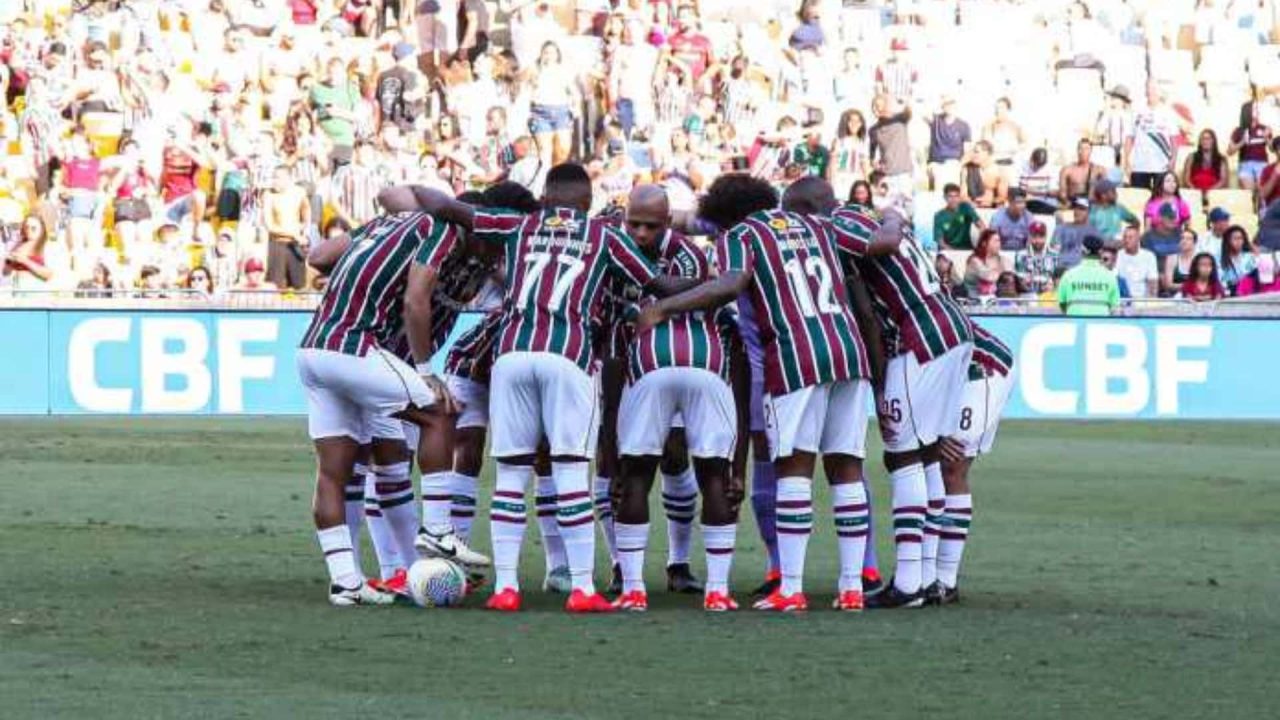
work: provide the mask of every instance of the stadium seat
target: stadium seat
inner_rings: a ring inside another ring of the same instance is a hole
[[[1125,187],[1117,188],[1117,200],[1118,204],[1141,218],[1144,214],[1146,205],[1150,198],[1150,192],[1141,188]]]
[[[1205,200],[1202,192],[1196,189],[1190,188],[1183,188],[1178,192],[1182,198],[1187,204],[1192,214],[1203,213]]]
[[[1209,207],[1221,207],[1228,211],[1233,217],[1251,215],[1256,214],[1252,191],[1236,189],[1210,190],[1207,197]]]

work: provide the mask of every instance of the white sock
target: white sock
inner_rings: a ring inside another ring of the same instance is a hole
[[[737,524],[715,526],[703,524],[702,531],[706,560],[706,569],[707,577],[705,585],[705,593],[717,592],[727,594],[730,571],[733,559]]]
[[[471,528],[475,518],[478,478],[458,473],[452,473],[453,480],[450,516],[455,532],[462,541],[469,544]]]
[[[610,492],[611,478],[596,475],[593,482],[592,491],[597,521],[604,536],[612,564],[617,565],[619,561],[616,533]]]
[[[420,479],[421,494],[422,526],[434,534],[443,534],[454,528],[451,517],[455,484],[454,474],[450,471],[431,473],[424,473]]]
[[[490,510],[491,532],[495,578],[495,590],[499,592],[506,589],[519,590],[518,575],[518,565],[526,523],[525,485],[530,475],[530,469],[526,466],[509,465],[499,462],[497,466],[494,492]]]
[[[945,503],[945,492],[940,463],[934,462],[924,466],[927,500],[926,513],[923,531],[921,577],[921,587],[927,588],[933,584],[936,576],[940,524]]]
[[[618,562],[621,568],[624,593],[646,590],[643,576],[645,556],[649,531],[649,523],[637,524],[627,524],[619,522],[615,524],[618,544]]]
[[[868,535],[869,505],[864,483],[860,482],[832,486],[831,496],[833,515],[837,536],[840,570],[838,584],[839,591],[862,591],[861,573]]]
[[[407,461],[388,465],[375,465],[371,468],[376,478],[376,487],[380,509],[398,546],[401,559],[410,562],[418,556],[414,544],[419,526],[419,521],[411,476],[411,464]]]
[[[668,475],[663,472],[662,497],[667,519],[668,545],[668,566],[680,563],[689,564],[690,549],[693,521],[696,515],[698,488],[692,465],[679,475]]]
[[[777,525],[781,579],[781,594],[788,596],[803,591],[803,577],[807,545],[812,528],[812,498],[811,481],[803,477],[786,477],[778,479],[777,506]]]
[[[548,476],[536,478],[535,502],[538,525],[543,543],[546,562],[547,573],[557,568],[567,567],[567,560],[564,543],[560,533],[557,515],[558,511],[556,485],[553,477]]]
[[[896,555],[895,586],[904,593],[915,593],[920,589],[923,530],[927,499],[926,482],[923,465],[916,463],[891,472],[892,507]]]
[[[940,544],[937,565],[937,578],[947,589],[956,587],[958,580],[958,574],[972,518],[972,497],[969,493],[961,495],[946,495],[945,507],[940,534]]]
[[[590,491],[589,464],[585,461],[553,462],[553,475],[557,491],[558,520],[574,590],[579,590],[588,594],[594,594],[595,590],[593,579],[595,545],[595,531],[593,525],[593,504]]]
[[[364,502],[366,477],[369,473],[366,464],[358,463],[353,466],[352,474],[344,488],[344,513],[346,525],[350,533],[350,544],[354,551],[358,553],[360,530],[364,513]]]
[[[350,589],[360,586],[365,580],[356,563],[349,529],[345,524],[319,530],[316,534],[330,575],[331,584]]]
[[[400,548],[382,512],[376,489],[376,477],[372,472],[366,476],[365,499],[364,504],[365,522],[379,565],[380,578],[386,579],[395,574],[396,570],[406,565],[400,555]]]

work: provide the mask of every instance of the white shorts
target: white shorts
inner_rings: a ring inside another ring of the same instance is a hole
[[[765,395],[763,404],[765,420],[772,459],[786,458],[798,452],[851,455],[860,458],[865,457],[865,442],[868,419],[868,405],[871,393],[870,383],[865,380],[854,380],[812,386],[780,396]]]
[[[415,370],[392,353],[376,347],[363,357],[325,350],[305,348],[297,352],[297,368],[307,396],[309,433],[312,438],[349,437],[364,445],[372,439],[375,419],[392,415],[412,406],[423,408],[436,403],[436,397]]]
[[[892,437],[885,439],[885,449],[890,452],[907,452],[917,450],[934,443],[940,438],[954,436],[958,430],[960,408],[972,352],[972,344],[965,343],[922,365],[911,352],[889,359],[886,372],[883,406],[877,410],[891,428]]]
[[[954,437],[964,446],[965,456],[970,458],[989,453],[994,443],[1002,413],[1014,386],[1014,377],[1012,373],[1007,376],[995,374],[979,380],[970,380],[965,386],[957,433]]]
[[[736,411],[732,391],[724,380],[710,371],[693,368],[662,368],[645,374],[635,383],[624,390],[619,413],[618,442],[620,454],[630,456],[661,456],[668,436],[678,417],[682,421],[690,455],[697,458],[731,458],[736,441]]]
[[[543,438],[547,438],[552,456],[594,457],[599,424],[598,390],[595,379],[565,357],[548,352],[512,352],[500,356],[493,365],[490,388],[491,455],[497,458],[534,454]]]
[[[416,453],[421,430],[417,425],[389,416],[381,416],[370,419],[370,435],[372,440],[402,440],[410,451]]]
[[[462,404],[462,410],[456,422],[456,429],[475,428],[487,428],[489,423],[489,386],[453,375],[446,375],[444,379],[449,390],[456,400]]]

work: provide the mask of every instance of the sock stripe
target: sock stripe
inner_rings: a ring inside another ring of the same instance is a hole
[[[397,507],[413,501],[414,499],[412,492],[397,498],[383,499],[379,502],[381,509],[387,509]]]
[[[558,523],[561,528],[574,527],[593,522],[594,518],[590,515],[586,516],[567,520],[563,517],[558,518]]]
[[[866,512],[870,506],[865,503],[860,504],[853,504],[836,506],[832,509],[834,513],[849,513]]]
[[[557,495],[557,501],[561,504],[590,497],[590,492],[583,490],[585,491],[578,491]]]
[[[495,511],[499,511],[517,514],[522,516],[526,513],[527,509],[526,505],[522,502],[516,502],[500,500],[495,499],[491,505],[491,509]]]
[[[960,541],[967,540],[967,533],[941,532],[939,534],[941,539],[948,540],[958,540]]]
[[[899,544],[909,543],[920,544],[923,542],[923,538],[919,535],[907,534],[895,536],[895,542]]]
[[[451,517],[460,518],[474,518],[476,513],[472,510],[464,510],[457,508],[453,508],[450,513]]]
[[[366,499],[362,487],[359,492],[348,490],[345,494],[345,502],[360,502]]]
[[[893,508],[893,514],[916,514],[923,515],[927,514],[927,508],[923,506],[901,506]]]
[[[331,556],[343,553],[353,553],[353,549],[350,547],[342,547],[324,551],[323,556],[327,558]]]
[[[454,501],[455,496],[448,494],[424,494],[422,497],[423,501],[428,501],[447,502]]]
[[[513,516],[491,513],[490,516],[491,521],[495,522],[499,522],[512,524],[525,525],[527,520],[522,516]]]
[[[540,506],[547,505],[555,505],[557,501],[557,496],[553,494],[551,495],[535,495],[535,504]]]
[[[809,500],[778,500],[775,506],[779,509],[807,509],[811,508],[812,502]]]
[[[494,493],[495,497],[513,498],[523,500],[524,498],[524,493],[515,491],[499,490],[495,490]]]
[[[408,479],[395,481],[375,482],[375,489],[378,494],[388,494],[401,492],[412,489],[412,481]]]
[[[378,507],[370,506],[366,506],[364,510],[365,517],[373,517],[378,518],[383,517],[383,513],[381,511]]]
[[[861,530],[837,530],[837,536],[840,537],[852,538],[867,537],[869,533],[867,529]]]
[[[705,547],[705,553],[713,555],[730,555],[734,553],[733,547],[726,547],[722,548],[718,547]]]
[[[962,508],[950,507],[945,509],[945,514],[962,515],[966,515],[971,516],[973,511],[972,512],[972,508]]]

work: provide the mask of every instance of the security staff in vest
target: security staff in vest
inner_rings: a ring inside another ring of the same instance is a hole
[[[1096,235],[1088,235],[1082,242],[1085,255],[1080,264],[1067,271],[1060,280],[1058,294],[1059,305],[1067,316],[1107,316],[1119,305],[1120,297],[1119,283],[1116,274],[1101,263],[1100,254],[1105,244],[1103,239]]]

